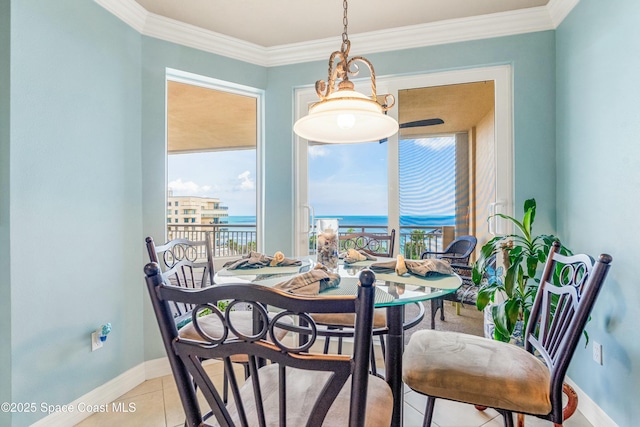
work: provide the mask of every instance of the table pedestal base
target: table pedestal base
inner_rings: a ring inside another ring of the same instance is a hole
[[[389,329],[387,337],[387,352],[385,362],[385,374],[386,380],[392,391],[394,398],[393,412],[391,426],[400,427],[403,425],[403,405],[404,401],[402,375],[402,360],[404,344],[404,331],[403,327],[404,317],[404,305],[387,306],[387,324]]]

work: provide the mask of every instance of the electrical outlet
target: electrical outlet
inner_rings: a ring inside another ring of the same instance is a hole
[[[98,331],[94,331],[91,335],[91,348],[92,352],[97,350],[98,349],[102,348],[103,344],[99,337],[100,336],[100,332]]]
[[[597,364],[602,365],[603,365],[602,349],[602,345],[599,343],[594,341],[593,344],[593,359]]]

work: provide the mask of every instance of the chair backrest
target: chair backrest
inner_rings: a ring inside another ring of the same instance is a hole
[[[468,265],[469,263],[469,259],[477,244],[477,240],[475,236],[468,235],[458,237],[448,245],[439,258],[448,259],[453,263],[457,264]]]
[[[204,240],[200,241],[193,241],[185,239],[178,239],[172,240],[160,246],[156,246],[151,236],[145,239],[150,262],[155,262],[160,266],[163,277],[170,283],[176,286],[194,289],[207,287],[213,285],[215,272],[210,242],[210,233],[205,231]],[[176,319],[189,314],[194,307],[190,304],[173,304],[173,314]]]
[[[287,407],[287,388],[294,388],[291,394],[298,395],[301,387],[307,387],[316,401],[306,409],[307,421],[289,421],[289,426],[321,426],[329,409],[351,375],[349,426],[362,426],[365,418],[366,392],[368,384],[369,352],[372,334],[375,274],[367,270],[362,273],[357,297],[349,296],[313,297],[290,294],[276,289],[249,283],[235,284],[223,284],[201,289],[186,289],[171,285],[165,281],[156,262],[145,265],[146,283],[189,426],[203,426],[203,414],[195,394],[194,383],[205,397],[209,411],[221,426],[246,425],[285,425],[286,417],[302,408]],[[316,327],[308,313],[356,313],[354,356],[315,354],[307,352],[316,338]],[[179,337],[170,309],[171,301],[197,306],[192,313],[192,321],[202,340],[191,340]],[[208,359],[223,359],[234,401],[227,406],[223,402],[220,391],[200,362]],[[233,325],[233,306],[238,303],[251,305],[254,315],[260,318],[255,335],[244,335]],[[280,327],[308,336],[308,342],[297,347],[289,347],[274,337],[273,330]],[[232,355],[248,355],[250,375],[243,387],[239,387],[239,382],[231,363]],[[224,326],[224,336],[216,339],[207,335],[205,319],[214,315]],[[319,371],[317,381],[297,381],[289,375]],[[222,312],[211,301],[230,300],[226,309]],[[270,319],[265,304],[282,310]],[[294,322],[280,322],[286,316],[293,318]],[[275,382],[269,382],[269,375],[275,373]],[[305,320],[309,326],[293,326],[306,323],[298,320]],[[204,310],[210,311],[208,315],[201,315]]]
[[[559,254],[561,244],[555,241],[546,262],[527,325],[525,347],[531,354],[535,351],[542,356],[551,372],[551,401],[555,419],[562,420],[562,387],[567,368],[583,332],[612,260],[610,255],[602,254],[596,262],[589,256],[584,254],[569,256]]]
[[[339,237],[341,249],[344,250],[351,249],[362,250],[369,254],[376,256],[389,257],[393,257],[395,237],[395,229],[392,229],[390,234],[385,234],[369,233],[363,232],[346,234]]]

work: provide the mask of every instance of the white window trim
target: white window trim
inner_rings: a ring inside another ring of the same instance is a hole
[[[255,98],[256,102],[256,125],[257,130],[256,139],[256,229],[257,251],[264,251],[264,195],[265,191],[264,186],[264,156],[265,112],[265,91],[261,89],[221,80],[184,71],[170,68],[166,68],[166,85],[170,81],[192,85],[248,97]],[[168,173],[168,161],[165,156],[165,181],[167,183]],[[167,138],[165,136],[165,155],[166,156],[168,144]],[[165,117],[167,117],[167,103],[165,98]],[[165,88],[165,97],[168,92]]]
[[[513,215],[514,207],[513,106],[512,70],[510,65],[500,65],[487,67],[405,76],[377,77],[377,94],[390,93],[397,97],[398,90],[468,83],[491,80],[495,81],[495,109],[496,197],[493,211]],[[308,187],[307,181],[308,171],[307,156],[308,152],[306,140],[294,134],[294,231],[294,250],[296,255],[303,255],[307,254],[308,242],[304,235],[309,230]],[[399,210],[398,195],[399,175],[397,162],[388,161],[389,207],[389,227],[399,231]],[[308,104],[318,100],[314,87],[307,86],[294,89],[294,121],[307,114]],[[398,138],[397,133],[388,139],[388,154],[390,159],[398,157]],[[393,108],[387,113],[397,120],[397,108]],[[355,81],[357,87],[359,82],[366,84],[367,80]],[[507,233],[511,230],[499,230]],[[499,224],[504,227],[508,224]]]

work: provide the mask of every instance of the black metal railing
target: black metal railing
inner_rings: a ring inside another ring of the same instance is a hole
[[[195,241],[204,240],[206,231],[210,233],[213,253],[215,257],[231,257],[245,255],[257,248],[257,233],[255,224],[167,224],[168,240],[183,238]],[[439,226],[411,226],[409,227],[400,227],[400,232],[396,234],[399,246],[399,253],[410,259],[418,259],[424,251],[442,251],[448,242],[446,238],[448,229],[453,227]],[[339,235],[363,232],[378,234],[389,234],[388,226],[372,225],[361,225],[341,224],[339,228]],[[309,254],[315,254],[316,248],[316,241],[314,233],[310,230],[309,237]],[[204,253],[197,256],[205,257]]]
[[[442,251],[448,242],[446,238],[447,234],[447,229],[451,229],[454,227],[444,226],[410,226],[406,227],[400,227],[400,232],[396,235],[399,240],[399,251],[405,258],[414,259],[419,259],[424,251]],[[390,234],[388,226],[372,225],[361,225],[340,224],[339,231],[340,236],[353,233],[366,232],[376,234]],[[316,248],[314,230],[310,231],[309,246],[309,254],[315,254]]]
[[[204,240],[206,231],[210,233],[212,248],[214,257],[231,257],[244,255],[257,248],[257,239],[256,226],[252,224],[195,224],[191,225],[183,224],[169,224],[167,228],[168,232],[168,240],[182,238],[197,241]],[[199,257],[205,254],[198,254]]]

